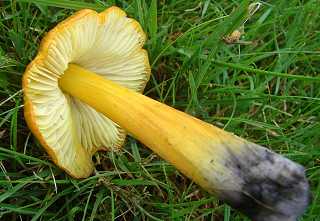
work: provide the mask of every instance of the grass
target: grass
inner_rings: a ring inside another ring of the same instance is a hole
[[[153,75],[145,91],[146,95],[207,121],[256,143],[266,146],[305,166],[313,194],[313,201],[301,221],[317,221],[320,216],[320,152],[319,148],[320,114],[320,31],[318,1],[279,0],[263,2],[259,10],[245,22],[247,18],[245,2],[240,5],[238,1],[230,1],[140,0],[80,1],[58,0],[14,0],[0,2],[0,179],[0,220],[91,220],[203,220],[246,221],[246,218],[204,191],[150,151],[133,138],[128,138],[124,148],[120,153],[99,153],[94,156],[97,172],[85,180],[75,180],[53,165],[41,146],[31,134],[24,121],[21,79],[25,67],[35,55],[41,38],[49,29],[78,9],[91,8],[100,11],[109,6],[115,4],[125,9],[129,15],[139,21],[149,37],[147,44]],[[245,33],[235,44],[227,44],[221,38],[244,24]]]

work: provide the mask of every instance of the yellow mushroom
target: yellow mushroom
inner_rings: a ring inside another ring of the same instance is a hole
[[[115,149],[121,147],[127,131],[164,159],[168,161],[188,177],[205,189],[257,221],[292,221],[302,214],[309,202],[309,187],[303,167],[265,148],[229,133],[191,116],[140,94],[149,78],[150,70],[147,53],[142,47],[145,41],[145,35],[139,24],[135,20],[128,18],[122,10],[116,7],[112,7],[99,14],[90,10],[82,10],[56,26],[43,40],[38,54],[26,69],[23,80],[23,85],[25,104],[25,118],[30,128],[56,164],[74,177],[81,178],[89,176],[94,169],[90,158],[98,150]]]

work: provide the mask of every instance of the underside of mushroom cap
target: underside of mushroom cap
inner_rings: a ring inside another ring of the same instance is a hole
[[[86,104],[75,98],[63,93],[58,86],[58,81],[68,67],[68,64],[73,63],[133,90],[142,92],[150,75],[150,69],[147,52],[142,47],[146,38],[144,33],[138,22],[126,17],[126,13],[116,7],[112,7],[100,13],[87,9],[81,10],[59,24],[46,35],[42,41],[37,56],[27,67],[23,77],[23,85],[25,105],[25,118],[32,131],[57,165],[74,177],[81,178],[89,176],[93,172],[92,155],[99,150],[116,149],[120,148],[124,141],[126,135],[125,131],[109,119]]]

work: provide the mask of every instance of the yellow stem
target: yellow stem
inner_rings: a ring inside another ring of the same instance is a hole
[[[175,109],[107,80],[76,65],[70,64],[64,75],[59,79],[59,86],[65,92],[81,100],[105,115],[118,124],[148,147],[173,165],[187,176],[210,192],[214,192],[222,199],[244,212],[254,220],[293,220],[302,213],[308,202],[309,197],[308,184],[302,167],[287,159],[260,146],[247,141]]]
[[[210,179],[202,175],[214,166],[213,162],[222,157],[224,144],[226,141],[235,148],[245,141],[212,125],[199,120],[185,113],[172,108],[164,104],[132,91],[100,76],[90,72],[74,64],[70,64],[68,69],[59,81],[59,84],[62,90],[86,103],[105,115],[118,124],[140,141],[163,158],[168,161],[190,178],[204,187],[210,186],[212,189],[212,183],[208,183]]]

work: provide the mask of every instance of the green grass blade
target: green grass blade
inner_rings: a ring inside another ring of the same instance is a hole
[[[94,3],[90,3],[78,1],[62,0],[54,0],[56,1],[48,0],[17,0],[20,2],[32,3],[37,4],[48,6],[61,8],[78,10],[83,9],[92,9],[97,11],[101,11],[105,9],[106,7],[100,4]]]

